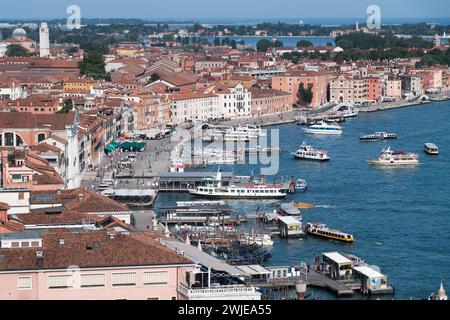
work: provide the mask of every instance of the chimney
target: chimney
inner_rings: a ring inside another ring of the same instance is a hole
[[[8,220],[8,213],[7,213],[10,208],[11,207],[7,204],[2,202],[0,202],[0,223],[6,223]]]
[[[7,177],[9,169],[8,156],[8,152],[4,150],[4,151],[1,152],[1,157],[0,170],[2,175],[1,178],[1,183],[0,187],[7,187]]]
[[[43,269],[44,265],[44,260],[43,251],[36,251],[36,265],[37,269]]]

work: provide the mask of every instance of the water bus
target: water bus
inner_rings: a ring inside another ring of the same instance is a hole
[[[351,243],[355,241],[353,235],[345,233],[341,231],[329,228],[324,224],[313,222],[311,222],[306,224],[305,231],[306,232],[313,235],[329,239],[336,240],[344,242]]]
[[[287,196],[285,185],[275,183],[271,185],[263,184],[257,184],[253,182],[250,182],[244,185],[238,185],[222,186],[221,178],[221,174],[219,171],[215,179],[208,178],[203,181],[207,184],[206,185],[196,187],[198,188],[189,190],[190,194],[195,196],[215,198],[229,198],[238,199],[242,198],[249,199],[260,199],[279,198],[283,198]]]
[[[320,150],[316,149],[311,146],[307,145],[305,141],[300,147],[296,152],[292,153],[292,156],[297,159],[306,160],[325,161],[329,161],[330,159],[326,150]]]
[[[368,161],[369,165],[386,166],[402,166],[419,165],[419,155],[414,153],[404,152],[406,151],[394,151],[389,148],[387,149],[383,149],[381,156],[377,159]]]
[[[393,139],[397,139],[397,134],[393,133],[381,132],[377,132],[372,134],[361,136],[360,139],[362,141],[375,141]]]

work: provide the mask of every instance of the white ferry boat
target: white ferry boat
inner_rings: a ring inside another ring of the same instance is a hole
[[[215,198],[230,198],[237,199],[241,198],[258,199],[283,198],[287,196],[284,185],[279,184],[267,185],[251,183],[242,186],[238,185],[222,186],[221,181],[221,173],[218,172],[216,179],[210,179],[206,180],[207,184],[204,186],[199,186],[195,189],[188,190],[190,194],[195,196]]]
[[[281,149],[277,147],[269,147],[255,146],[257,147],[246,148],[244,149],[245,153],[252,154],[263,153],[272,154],[277,154],[281,152]]]
[[[225,201],[222,201],[218,200],[220,201],[177,201],[176,203],[177,207],[187,207],[206,206],[223,206],[227,205]]]
[[[355,117],[358,116],[359,112],[360,111],[353,106],[343,105],[341,105],[335,108],[335,112],[334,114],[341,116],[345,118]]]
[[[368,161],[369,165],[388,166],[396,166],[415,165],[419,165],[419,154],[411,153],[403,151],[394,151],[389,148],[387,150],[383,149],[381,156],[377,159]]]
[[[263,130],[258,126],[250,125],[245,125],[247,126],[227,127],[219,128],[215,128],[203,137],[203,141],[213,141],[217,140],[234,141],[240,141],[245,142],[262,137],[266,136]]]
[[[376,133],[363,136],[360,137],[360,140],[363,141],[375,141],[391,139],[397,139],[397,134],[393,133],[381,132],[376,132]]]
[[[254,125],[247,125],[245,126],[238,126],[234,128],[234,131],[237,132],[241,133],[245,133],[250,137],[252,138],[257,137],[262,137],[266,136],[266,135],[262,129],[261,128],[261,127]]]
[[[303,143],[300,147],[296,152],[292,153],[292,156],[297,159],[311,160],[320,161],[329,161],[330,159],[326,150],[318,150],[306,144],[306,142],[303,142]]]
[[[330,124],[324,121],[322,121],[317,124],[316,124],[304,129],[304,132],[310,134],[331,135],[341,135],[343,131],[341,126],[340,128],[339,124],[333,123]]]

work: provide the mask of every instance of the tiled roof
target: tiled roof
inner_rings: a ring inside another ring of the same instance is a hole
[[[17,116],[17,113],[6,112],[1,114],[0,121],[0,128],[12,128],[10,129],[19,128],[44,128],[54,130],[64,130],[66,125],[73,125],[75,117],[75,112],[71,112],[63,114],[34,114],[27,112],[20,113],[20,116]]]
[[[45,209],[41,209],[33,210],[32,213],[26,214],[15,215],[11,218],[14,220],[25,225],[34,224],[40,225],[59,224],[79,224],[87,220],[93,221],[100,220],[100,218],[84,213],[73,211],[66,211],[62,208],[47,208]]]
[[[120,267],[185,264],[192,264],[191,260],[179,255],[173,250],[162,246],[153,238],[149,236],[131,234],[129,235],[117,233],[112,239],[106,231],[93,231],[80,233],[70,232],[42,233],[43,248],[17,249],[0,249],[0,271],[48,269],[65,269],[76,264],[79,268],[99,267]],[[35,251],[42,251],[43,257],[39,263]],[[60,244],[59,239],[64,239],[64,244]]]
[[[81,188],[67,190],[42,192],[34,192],[31,194],[30,203],[35,204],[62,204],[69,211],[74,211],[87,213],[116,212],[126,212],[130,211],[127,207],[107,197],[89,190]]]

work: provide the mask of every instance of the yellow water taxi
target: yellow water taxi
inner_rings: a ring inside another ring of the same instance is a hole
[[[318,223],[314,222],[311,222],[306,224],[305,231],[307,233],[329,239],[350,243],[354,242],[355,240],[353,235],[342,232],[341,231],[328,228],[325,224]]]
[[[311,203],[294,202],[293,201],[292,206],[296,207],[294,208],[303,209],[311,209],[315,207],[315,205]]]

